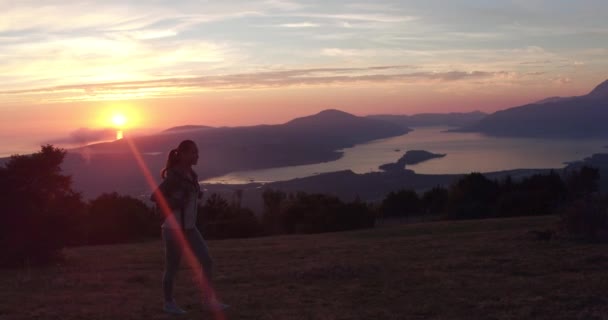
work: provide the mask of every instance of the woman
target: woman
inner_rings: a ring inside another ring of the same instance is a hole
[[[192,140],[185,140],[169,153],[166,166],[161,172],[162,182],[152,196],[152,200],[164,211],[165,219],[162,225],[162,235],[165,246],[165,269],[163,277],[164,311],[173,314],[182,314],[187,313],[176,304],[173,295],[174,281],[177,273],[182,255],[187,249],[191,250],[193,255],[202,267],[202,285],[208,300],[206,306],[211,309],[220,310],[229,307],[217,300],[210,285],[213,262],[209,254],[208,248],[196,225],[198,203],[202,196],[197,176],[192,167],[198,163],[198,148]]]

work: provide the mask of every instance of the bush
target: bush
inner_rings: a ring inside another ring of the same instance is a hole
[[[573,201],[559,210],[560,216],[560,231],[572,238],[592,242],[608,240],[608,198],[597,195],[592,195]]]
[[[152,238],[158,238],[160,234],[161,217],[156,214],[153,209],[149,207],[141,200],[128,196],[122,196],[116,193],[111,193],[101,195],[89,203],[86,218],[83,224],[85,232],[84,244],[108,244],[132,242]]]

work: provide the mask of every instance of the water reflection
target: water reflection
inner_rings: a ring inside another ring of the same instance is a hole
[[[342,150],[343,157],[335,161],[316,164],[236,172],[219,177],[205,180],[206,183],[226,183],[235,184],[255,182],[271,182],[311,176],[316,174],[350,169],[357,173],[380,171],[378,167],[383,164],[395,162],[408,150],[425,150],[435,153],[446,153],[446,157],[434,159],[415,165],[406,166],[417,173],[432,174],[448,174],[476,172],[489,172],[524,168],[528,169],[543,168],[562,168],[565,162],[580,160],[594,153],[605,152],[606,140],[596,139],[581,140],[567,139],[540,139],[488,137],[477,133],[459,133],[445,132],[448,127],[420,127],[405,135],[371,142]]]

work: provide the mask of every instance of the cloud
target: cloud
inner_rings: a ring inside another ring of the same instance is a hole
[[[319,24],[307,22],[303,22],[301,23],[290,23],[278,25],[281,27],[292,28],[311,28],[318,27],[321,25]]]
[[[30,33],[34,32],[51,33],[61,33],[65,36],[65,32],[82,32],[86,33],[99,32],[138,31],[168,23],[181,29],[187,29],[201,23],[207,23],[259,15],[265,10],[277,5],[264,6],[243,4],[238,11],[228,4],[208,5],[203,8],[197,6],[195,2],[186,1],[169,6],[151,2],[144,2],[131,4],[119,1],[106,1],[95,3],[49,3],[43,6],[38,3],[14,5],[0,3],[0,33],[13,32],[19,32]]]
[[[358,21],[386,23],[404,22],[409,21],[413,21],[419,18],[414,16],[401,15],[397,15],[381,13],[337,13],[333,14],[319,13],[298,13],[291,16],[333,20],[342,21],[351,21],[349,22]]]
[[[370,55],[369,51],[365,50],[358,50],[335,48],[326,48],[321,51],[322,55],[335,57],[336,56],[355,56]]]
[[[301,9],[305,7],[305,6],[299,3],[293,1],[279,0],[265,0],[264,4],[272,8],[274,8],[286,11],[292,11]]]
[[[331,1],[282,0],[205,2],[193,0],[167,1],[111,0],[73,4],[58,0],[39,1],[21,0],[18,6],[0,0],[0,79],[3,83],[0,104],[13,103],[18,95],[29,95],[30,102],[141,98],[159,96],[182,96],[206,89],[273,88],[287,86],[358,83],[380,81],[449,81],[453,78],[472,79],[479,72],[515,71],[523,74],[540,71],[556,74],[560,65],[567,64],[586,74],[599,72],[606,64],[606,49],[600,47],[608,34],[605,20],[593,18],[602,14],[607,5],[596,1],[585,6],[544,1],[484,2],[391,1],[338,3]],[[308,70],[317,66],[349,66],[404,64],[417,65],[425,75],[393,70],[381,71],[369,69],[311,72],[296,75],[264,73],[258,70],[275,70],[279,67],[289,70]],[[462,78],[452,72],[465,72]]]
[[[100,129],[80,128],[71,132],[68,137],[56,139],[48,142],[48,143],[53,144],[64,144],[79,145],[102,141],[114,140],[116,137],[116,130],[110,128]]]
[[[10,91],[0,91],[0,95],[25,95],[62,92],[71,94],[70,99],[77,100],[88,100],[123,99],[130,94],[132,98],[142,98],[167,95],[174,96],[186,96],[202,90],[211,90],[260,89],[307,86],[343,85],[354,84],[407,83],[426,82],[430,81],[449,82],[467,80],[501,78],[502,79],[523,76],[513,72],[499,71],[462,71],[430,72],[426,71],[408,72],[403,71],[416,69],[415,66],[400,65],[402,66],[378,66],[362,68],[331,68],[299,69],[223,75],[219,76],[206,76],[186,78],[171,78],[143,81],[134,81],[105,83],[79,84]]]
[[[573,80],[569,77],[560,75],[550,80],[559,85],[566,85],[571,83],[572,81]]]

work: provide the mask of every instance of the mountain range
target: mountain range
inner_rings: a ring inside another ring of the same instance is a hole
[[[337,110],[326,110],[314,115],[298,118],[280,125],[264,125],[241,127],[214,127],[191,125],[171,128],[155,134],[90,145],[70,150],[62,166],[64,171],[72,176],[75,189],[82,191],[86,198],[94,197],[103,192],[116,192],[132,195],[141,195],[149,193],[146,176],[149,172],[157,182],[161,168],[165,165],[167,153],[185,139],[192,139],[198,144],[200,154],[199,165],[195,167],[200,179],[214,177],[237,171],[310,164],[336,160],[343,154],[338,150],[374,140],[402,135],[410,131],[410,126],[461,126],[460,131],[477,132],[495,136],[580,138],[595,137],[608,137],[608,80],[583,96],[562,98],[552,97],[530,104],[500,111],[488,115],[481,112],[443,114],[395,115],[378,115],[360,117]]]
[[[157,134],[131,138],[132,144],[126,139],[91,145],[69,151],[63,166],[64,171],[72,175],[76,189],[84,191],[85,197],[92,197],[104,192],[116,192],[134,195],[149,193],[143,172],[134,155],[140,155],[147,170],[156,178],[161,169],[165,164],[167,153],[178,145],[181,140],[190,139],[197,143],[200,155],[197,168],[200,180],[236,171],[308,164],[336,160],[343,154],[337,150],[373,140],[406,134],[410,130],[400,125],[379,120],[355,116],[338,110],[326,110],[314,115],[295,119],[281,125],[264,125],[245,127],[225,127],[219,128],[188,126],[176,127]]]
[[[427,113],[411,115],[371,115],[366,117],[381,120],[399,124],[405,127],[430,126],[440,126],[461,127],[473,124],[487,116],[489,114],[478,111],[466,113]]]
[[[599,85],[588,94],[581,96],[564,98],[560,97],[552,97],[533,103],[496,112],[487,116],[475,123],[464,127],[456,131],[478,132],[494,136],[529,137],[560,138],[577,138],[608,137],[608,88],[608,80]]]

